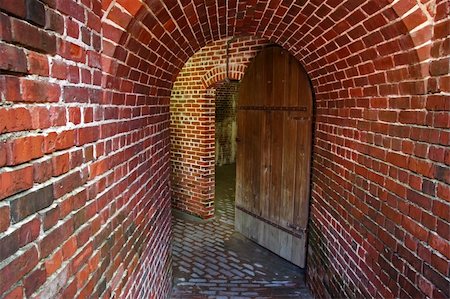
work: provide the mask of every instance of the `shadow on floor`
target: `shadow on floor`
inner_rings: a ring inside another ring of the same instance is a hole
[[[312,298],[305,284],[305,278],[303,270],[267,250],[234,231],[234,195],[235,175],[234,164],[216,168],[216,216],[212,221],[204,222],[195,221],[186,217],[174,217],[173,262],[174,286],[172,298]]]

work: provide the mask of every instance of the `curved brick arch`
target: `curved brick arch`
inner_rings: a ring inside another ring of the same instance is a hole
[[[246,70],[247,66],[243,64],[230,64],[228,73],[227,75],[227,69],[226,65],[221,65],[214,68],[207,72],[201,79],[204,88],[207,89],[217,83],[222,81],[226,79],[228,74],[228,79],[240,81],[244,75]]]
[[[210,42],[232,36],[260,36],[281,45],[300,60],[311,78],[316,97],[317,111],[315,161],[322,161],[313,167],[312,221],[315,226],[314,234],[320,234],[318,241],[327,242],[326,248],[316,244],[315,250],[322,252],[330,266],[327,271],[320,267],[309,267],[310,285],[317,294],[324,296],[403,296],[406,287],[410,295],[424,292],[400,270],[396,271],[397,279],[392,287],[380,270],[382,264],[395,268],[390,251],[381,255],[373,253],[386,239],[393,240],[390,250],[394,251],[406,247],[404,236],[394,235],[388,227],[376,228],[377,223],[372,217],[388,218],[390,224],[399,226],[406,236],[424,242],[428,237],[419,234],[413,227],[426,225],[410,215],[399,221],[397,216],[385,215],[386,210],[393,209],[394,215],[403,213],[398,204],[382,203],[388,198],[407,202],[417,208],[417,202],[410,202],[406,195],[431,196],[408,180],[415,180],[424,175],[416,165],[420,163],[430,163],[401,145],[401,138],[407,138],[411,142],[435,142],[421,134],[440,134],[438,128],[427,128],[426,111],[417,111],[423,109],[428,86],[430,47],[428,43],[433,29],[433,21],[425,11],[433,8],[434,0],[423,3],[406,0],[394,1],[333,1],[292,3],[287,5],[275,5],[269,0],[247,5],[244,0],[237,6],[224,6],[229,2],[188,3],[182,7],[177,4],[169,8],[162,2],[154,2],[149,6],[143,6],[139,12],[139,22],[132,22],[119,52],[123,57],[122,62],[126,63],[124,52],[142,53],[141,60],[155,62],[142,72],[150,72],[148,89],[142,88],[163,105],[168,103],[172,85],[185,62],[197,51]],[[350,244],[360,244],[348,254],[352,257],[345,266],[335,254]],[[408,247],[400,260],[409,265],[408,255],[418,256]],[[309,264],[323,264],[318,256],[310,253]],[[432,277],[413,265],[425,282]],[[440,188],[444,188],[442,178],[433,176]],[[363,271],[359,266],[360,262],[373,265]],[[331,222],[337,223],[336,228],[324,231],[319,227],[332,227]],[[356,181],[353,192],[343,187]],[[140,46],[138,41],[143,35],[148,44]],[[357,205],[351,213],[344,213],[350,205]],[[331,197],[344,200],[337,204],[330,202]],[[398,164],[398,159],[409,161],[405,164]],[[445,249],[432,248],[439,254]],[[372,204],[374,199],[378,200],[375,209]],[[431,211],[419,207],[424,214]],[[358,269],[358,276],[350,269]],[[409,127],[414,122],[419,128]],[[360,239],[370,239],[365,244]],[[365,220],[363,227],[357,224]],[[271,23],[276,19],[282,22]]]
[[[271,14],[286,10],[285,8],[271,9],[270,1],[262,1],[258,8],[264,8],[261,19],[255,19],[250,12],[240,15],[246,22],[239,22],[231,17],[227,30],[219,30],[213,21],[210,25],[207,20],[208,14],[202,14],[202,21],[208,25],[210,32],[200,27],[198,20],[183,13],[178,16],[171,15],[167,6],[162,3],[155,3],[151,8],[136,0],[127,2],[114,0],[110,4],[104,19],[114,24],[115,34],[111,36],[113,42],[124,45],[123,50],[128,46],[123,43],[138,38],[150,41],[150,32],[156,32],[160,35],[153,41],[155,46],[161,41],[161,37],[166,31],[163,22],[176,28],[169,42],[157,47],[165,53],[161,56],[167,61],[172,61],[170,68],[173,80],[188,58],[208,43],[225,37],[255,35],[274,41],[284,47],[301,60],[309,72],[327,66],[327,60],[337,57],[338,53],[329,53],[346,47],[348,51],[339,53],[339,57],[351,57],[351,52],[369,48],[375,45],[381,48],[391,47],[390,51],[409,50],[408,56],[415,63],[429,59],[429,47],[422,47],[431,33],[432,27],[432,19],[426,12],[426,5],[416,5],[408,0],[402,0],[392,4],[387,1],[366,1],[356,2],[348,1],[333,9],[325,4],[318,6],[307,2],[303,7],[295,4],[288,7],[285,17],[291,19],[298,13],[296,20],[286,24],[276,26],[276,30],[269,30],[262,26],[271,20]],[[311,29],[312,18],[303,14],[310,10],[330,16]],[[178,27],[176,22],[167,22],[172,17],[192,25],[183,27],[184,32]],[[350,41],[361,37],[363,45]],[[198,11],[205,11],[207,6],[199,5]],[[125,15],[129,15],[118,23],[117,19]],[[326,52],[330,56],[317,59]],[[337,26],[330,26],[332,21],[337,22]],[[337,69],[342,63],[330,67]],[[256,7],[249,7],[249,11],[253,12]],[[191,9],[193,4],[189,4],[185,9]],[[427,5],[432,6],[434,1],[429,1]],[[396,41],[386,42],[400,36]],[[160,19],[153,17],[159,13]],[[134,13],[139,22],[133,19]],[[385,48],[380,54],[387,53]],[[288,30],[293,26],[297,30]],[[229,8],[230,12],[237,8]],[[106,27],[111,31],[111,26]],[[314,72],[311,77],[316,77]],[[380,32],[374,32],[381,28]],[[345,32],[345,36],[339,35]],[[124,32],[125,27],[128,31]]]
[[[269,44],[266,40],[254,37],[241,37],[234,40],[229,46],[228,55],[227,54],[227,43],[230,39],[222,39],[211,43],[202,48],[191,57],[179,73],[173,85],[170,101],[170,108],[171,120],[170,124],[171,136],[171,193],[172,207],[205,219],[213,217],[215,212],[214,199],[215,189],[216,133],[216,84],[226,78],[227,60],[229,64],[231,79],[240,79],[244,71],[256,54],[263,48]]]
[[[0,278],[0,297],[97,297],[165,297],[170,291],[170,194],[169,103],[173,83],[186,61],[209,42],[236,36],[258,36],[281,45],[300,60],[311,78],[316,97],[315,136],[312,172],[311,218],[309,233],[308,283],[318,297],[448,297],[449,164],[448,99],[450,94],[449,57],[449,27],[450,3],[446,0],[324,0],[285,1],[273,0],[245,1],[82,0],[34,1],[0,1],[0,183]]]

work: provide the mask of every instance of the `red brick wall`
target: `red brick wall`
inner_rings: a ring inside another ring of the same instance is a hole
[[[239,81],[231,81],[229,82],[222,82],[216,87],[215,102],[215,157],[216,165],[232,164],[236,162],[236,154],[237,146],[236,139],[237,129],[236,108],[238,99]]]
[[[172,85],[186,61],[208,43],[233,36],[259,36],[280,44],[300,60],[310,75],[316,96],[316,115],[308,262],[309,285],[319,297],[449,297],[449,123],[449,4],[447,0],[400,0],[286,1],[262,0],[201,1],[195,0],[159,1],[117,0],[5,0],[0,2],[0,141],[0,293],[11,297],[42,293],[42,298],[51,297],[51,292],[61,292],[67,297],[87,294],[133,298],[166,297],[170,286],[169,247],[170,232],[169,155],[169,104]]]
[[[107,57],[115,43],[115,31],[101,21],[107,8],[99,1],[50,0],[0,1],[0,94],[0,297],[17,298],[36,296],[40,298],[55,298],[57,294],[65,298],[131,295],[136,298],[160,297],[169,291],[170,279],[169,241],[170,237],[169,161],[169,107],[151,97],[147,69],[141,69],[130,55],[125,63],[136,69],[125,69],[125,64]],[[117,53],[113,57],[119,61],[127,52]],[[116,75],[124,75],[128,79],[118,79]]]
[[[215,85],[226,78],[226,44],[228,39],[221,39],[202,48],[187,61],[174,83],[170,101],[171,119],[171,164],[172,168],[171,181],[173,207],[204,218],[209,218],[214,215],[215,167]],[[250,61],[268,42],[262,39],[245,37],[232,42],[230,48],[230,66],[229,77],[239,80],[243,75]]]

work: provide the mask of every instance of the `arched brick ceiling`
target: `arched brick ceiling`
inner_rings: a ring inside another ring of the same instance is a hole
[[[448,91],[448,48],[445,43],[448,32],[448,4],[439,0],[299,0],[295,1],[273,0],[145,0],[104,0],[103,5],[103,61],[105,97],[122,98],[124,91],[144,99],[138,102],[158,105],[168,116],[168,106],[172,84],[183,65],[195,52],[211,41],[234,36],[258,36],[279,44],[296,56],[306,69],[313,83],[316,103],[312,199],[311,214],[314,218],[313,225],[327,228],[321,231],[328,243],[319,249],[333,256],[325,268],[311,268],[308,273],[313,285],[318,281],[361,290],[361,296],[404,297],[404,289],[414,297],[421,292],[403,276],[408,274],[408,270],[395,270],[395,283],[384,273],[394,267],[393,250],[401,250],[400,258],[408,262],[418,254],[408,252],[404,244],[411,235],[425,243],[427,235],[412,215],[403,216],[402,203],[411,203],[414,209],[428,209],[417,206],[425,191],[410,180],[432,179],[436,181],[438,202],[446,196],[441,190],[447,190],[442,158],[433,157],[433,162],[423,159],[427,155],[408,148],[408,144],[431,143],[441,150],[448,142],[448,132],[440,129],[446,120],[438,113],[423,111],[425,106],[433,108],[433,100],[439,106]],[[433,292],[444,290],[443,278],[433,279],[433,273],[412,262],[412,267],[437,285]],[[327,281],[332,275],[325,271],[339,273],[341,281]],[[385,216],[379,206],[389,209],[392,202],[393,215]],[[431,251],[446,251],[431,239]],[[324,261],[312,254],[309,261],[318,265]],[[443,97],[427,98],[427,93],[441,93]],[[378,220],[387,222],[387,228],[379,227]],[[393,220],[401,229],[392,232]],[[434,233],[429,237],[439,239]]]
[[[297,1],[215,0],[0,0],[0,97],[0,130],[2,137],[0,144],[0,221],[0,293],[49,298],[61,291],[63,297],[101,294],[128,297],[162,297],[170,288],[170,265],[169,102],[172,85],[179,71],[190,56],[210,41],[242,35],[255,35],[274,41],[286,48],[302,62],[312,79],[316,98],[310,217],[308,281],[317,297],[449,298],[449,270],[450,132],[449,127],[450,63],[450,2],[446,0],[323,0]],[[64,243],[71,248],[66,257]],[[43,269],[54,262],[50,272]]]
[[[256,35],[280,44],[298,58],[304,65],[313,81],[316,94],[328,97],[344,96],[349,92],[356,96],[374,95],[374,91],[367,86],[384,85],[383,92],[390,94],[409,92],[409,88],[387,84],[391,81],[414,80],[422,77],[423,69],[411,70],[411,65],[429,58],[430,47],[426,42],[432,35],[433,0],[426,4],[410,0],[393,1],[381,0],[374,1],[360,0],[338,1],[334,0],[288,1],[277,0],[269,1],[212,1],[182,0],[160,1],[117,0],[103,2],[104,14],[103,23],[106,40],[104,47],[104,55],[116,58],[119,62],[112,61],[112,73],[125,78],[131,71],[124,64],[148,74],[148,80],[142,84],[156,85],[168,91],[176,75],[190,56],[211,41],[234,36]],[[389,74],[385,71],[395,68],[400,74]]]

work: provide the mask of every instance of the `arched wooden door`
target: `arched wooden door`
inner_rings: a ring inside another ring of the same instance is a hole
[[[305,267],[306,243],[306,231],[308,216],[310,185],[310,169],[312,138],[312,92],[307,75],[298,61],[286,51],[279,47],[268,47],[256,56],[241,82],[239,93],[237,118],[238,124],[237,144],[236,213],[236,230],[282,257],[301,267]]]

